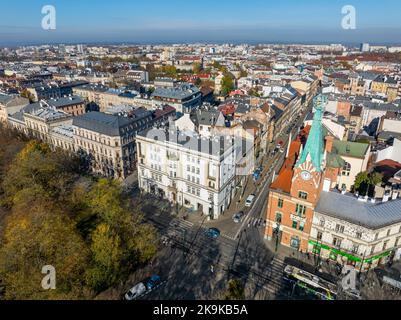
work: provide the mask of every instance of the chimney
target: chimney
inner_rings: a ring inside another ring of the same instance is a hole
[[[390,197],[390,192],[388,191],[386,191],[383,197],[383,198],[382,202],[384,203],[389,201]]]
[[[334,139],[334,137],[330,136],[326,136],[326,151],[327,153],[331,153],[332,151]]]

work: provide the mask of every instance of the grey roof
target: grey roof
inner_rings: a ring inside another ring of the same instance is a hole
[[[197,110],[193,116],[192,119],[197,125],[202,125],[211,126],[215,125],[220,113],[218,110]]]
[[[70,97],[64,97],[56,99],[50,99],[45,101],[48,103],[48,104],[57,108],[60,108],[72,105],[80,104],[84,103],[83,99],[81,97],[77,96],[72,96]]]
[[[363,107],[368,108],[373,110],[392,111],[401,111],[401,110],[400,106],[390,103],[378,103],[367,101],[369,102],[363,102]]]
[[[0,103],[5,105],[6,104],[13,99],[13,97],[9,95],[0,94]]]
[[[152,97],[156,97],[169,98],[183,100],[188,98],[194,95],[195,94],[200,93],[200,90],[195,86],[191,84],[182,84],[182,85],[171,88],[156,88],[154,92],[152,93]]]
[[[110,136],[119,136],[123,134],[123,129],[133,124],[132,130],[140,130],[142,127],[138,124],[136,122],[146,117],[147,116],[151,116],[151,113],[143,113],[138,117],[133,118],[113,115],[103,113],[99,112],[90,112],[73,118],[73,125],[77,127],[85,129],[103,134]]]
[[[322,192],[315,210],[317,212],[323,214],[371,229],[378,229],[397,223],[401,223],[401,199],[394,200],[386,202],[381,202],[375,203],[359,201],[354,195],[343,194],[336,192]]]
[[[136,136],[141,136],[149,139],[161,142],[169,142],[173,144],[180,145],[183,147],[193,151],[198,151],[205,154],[222,156],[232,145],[232,139],[229,137],[221,135],[210,138],[204,138],[194,133],[193,135],[187,132],[185,133],[178,130],[167,130],[152,128],[141,132]]]

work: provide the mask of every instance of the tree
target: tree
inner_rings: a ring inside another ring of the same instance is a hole
[[[201,73],[203,68],[202,67],[201,63],[195,63],[193,67],[193,72],[194,74],[198,74]]]
[[[31,194],[38,197],[62,201],[63,197],[67,195],[66,191],[69,187],[75,178],[73,172],[79,164],[77,160],[66,156],[65,152],[60,151],[52,152],[47,144],[34,141],[30,141],[25,147],[16,157],[12,164],[9,167],[2,184],[5,196],[5,203],[10,207],[15,204],[18,199],[21,199],[20,193],[25,193],[25,189],[36,192]]]
[[[367,172],[361,172],[356,176],[355,180],[354,185],[355,190],[359,192],[360,195],[365,196],[372,193],[371,191],[372,187],[376,186],[382,182],[383,176],[380,174],[376,172],[369,173]]]
[[[106,224],[99,224],[92,236],[92,241],[91,248],[93,265],[86,273],[86,280],[89,286],[98,292],[109,287],[117,282],[121,276],[121,264],[123,255],[120,237]]]
[[[177,78],[177,70],[175,66],[163,66],[161,69],[162,72],[169,77],[173,78]]]
[[[24,89],[21,93],[21,97],[28,99],[30,102],[31,104],[34,100],[34,96],[28,89]]]
[[[75,222],[68,218],[67,214],[49,203],[39,201],[24,208],[14,209],[12,215],[8,218],[0,249],[0,277],[4,280],[6,288],[5,299],[75,299],[84,298],[87,294],[82,282],[84,272],[88,259],[88,251],[80,235],[75,231]],[[54,266],[56,271],[56,290],[44,290],[41,285],[44,276],[41,272],[43,267],[47,265]]]
[[[226,74],[225,74],[222,80],[222,95],[226,96],[227,95],[234,89],[234,85],[233,80],[230,75]]]
[[[104,289],[111,285],[115,284],[118,280],[127,275],[137,267],[146,263],[156,254],[157,246],[157,237],[155,229],[150,225],[142,223],[142,217],[140,213],[135,211],[133,212],[125,205],[127,202],[122,192],[121,184],[117,180],[101,179],[94,184],[88,195],[87,202],[87,209],[80,215],[86,217],[86,221],[91,221],[92,225],[86,226],[89,230],[85,230],[87,234],[97,225],[96,229],[93,234],[91,247],[93,255],[93,263],[92,268],[87,276],[88,284],[96,291]],[[100,259],[101,255],[95,255],[102,247],[109,248],[105,251],[115,252],[113,261],[118,264],[121,268],[111,267],[104,267],[112,265],[109,263],[104,263],[104,259]]]
[[[235,280],[230,280],[228,284],[228,288],[225,296],[225,300],[245,300],[245,290],[243,285],[241,281],[237,279],[233,279]]]
[[[367,274],[360,275],[365,278],[361,282],[360,280],[361,286],[360,291],[362,299],[367,300],[401,300],[400,291],[397,289],[391,287],[391,286],[381,282],[378,276],[374,270],[370,270]]]

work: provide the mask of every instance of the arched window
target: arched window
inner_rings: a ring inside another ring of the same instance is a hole
[[[344,176],[350,176],[351,166],[351,164],[347,162],[346,162],[344,166],[343,165],[342,174]]]

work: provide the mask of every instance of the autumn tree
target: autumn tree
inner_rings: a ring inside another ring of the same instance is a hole
[[[16,157],[12,164],[9,167],[7,173],[4,178],[2,185],[4,191],[6,204],[11,206],[21,199],[21,194],[27,194],[27,190],[36,197],[41,197],[61,201],[68,193],[66,192],[74,179],[72,172],[76,170],[77,162],[67,157],[64,152],[56,152],[52,153],[48,145],[34,141],[30,141],[26,146]]]
[[[21,206],[12,212],[7,221],[3,239],[0,244],[0,276],[4,281],[6,289],[5,294],[5,299],[75,299],[84,298],[87,293],[82,282],[84,271],[88,261],[88,251],[85,244],[75,228],[75,223],[63,212],[49,203],[39,201],[34,203],[30,203],[28,207]],[[44,274],[41,273],[43,266],[52,265],[56,271],[56,290],[44,290],[41,285]]]
[[[147,262],[155,255],[157,248],[157,236],[154,228],[142,222],[142,216],[137,212],[133,212],[127,207],[120,183],[116,180],[104,179],[100,179],[92,188],[87,199],[87,213],[86,218],[92,221],[97,226],[91,237],[91,250],[93,258],[93,262],[92,267],[87,275],[88,283],[94,290],[98,291],[116,283],[120,278],[125,276],[139,266]],[[110,252],[114,252],[112,261],[105,260],[103,248],[109,248]]]
[[[203,68],[202,67],[201,63],[195,63],[193,67],[193,72],[194,74],[198,74],[201,73]]]
[[[227,291],[225,295],[225,300],[245,300],[245,290],[243,285],[241,281],[237,279],[233,279],[228,282],[228,287]]]
[[[114,284],[119,280],[122,275],[121,272],[122,267],[121,263],[123,255],[121,240],[117,233],[107,224],[100,224],[96,229],[92,236],[92,243],[91,247],[92,259],[92,266],[87,271],[85,276],[88,285],[98,292],[105,289]]]

